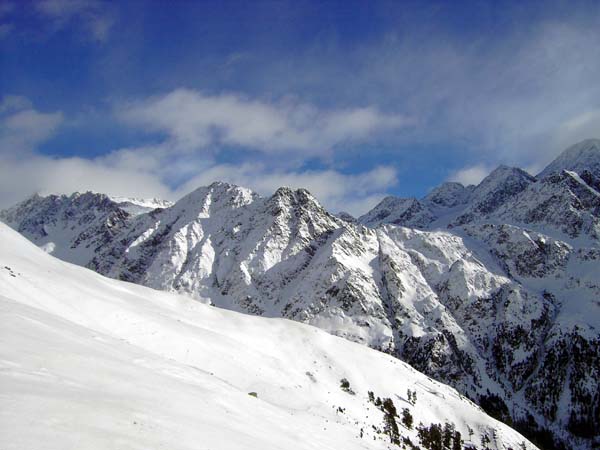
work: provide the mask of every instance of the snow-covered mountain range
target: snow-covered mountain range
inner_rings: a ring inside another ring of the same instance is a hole
[[[589,448],[599,444],[600,414],[600,207],[600,140],[587,140],[567,150],[536,177],[516,168],[501,166],[475,187],[446,182],[421,200],[389,197],[356,221],[345,215],[335,216],[326,211],[308,191],[282,188],[266,199],[246,189],[221,182],[197,189],[174,204],[144,212],[127,210],[122,203],[101,194],[86,193],[67,196],[35,196],[0,214],[1,219],[51,254],[114,278],[210,301],[217,306],[267,317],[282,317],[308,323],[334,334],[394,355],[436,379],[449,384],[547,448],[560,447],[559,439],[571,448]]]
[[[0,387],[0,447],[7,450],[32,448],[57,450],[126,448],[145,450],[150,448],[187,449],[360,449],[417,448],[427,442],[448,443],[454,448],[535,449],[533,445],[515,431],[490,417],[454,389],[433,380],[393,357],[330,335],[315,328],[282,319],[265,319],[222,310],[179,296],[105,278],[89,270],[63,262],[43,252],[4,224],[0,224]]]

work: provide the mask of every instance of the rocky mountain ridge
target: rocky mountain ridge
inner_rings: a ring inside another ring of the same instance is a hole
[[[464,187],[459,183],[444,183],[422,199],[387,197],[369,212],[356,220],[371,228],[386,223],[426,230],[443,229],[477,222],[512,223],[568,239],[580,237],[597,241],[600,237],[600,223],[598,219],[597,195],[600,190],[600,139],[589,139],[568,148],[535,177],[520,169],[503,166],[498,167],[477,185]],[[562,216],[563,211],[567,213],[566,221]],[[410,209],[403,206],[410,203]]]
[[[247,189],[220,182],[196,190],[169,207],[133,215],[102,194],[34,197],[0,214],[1,219],[39,245],[63,259],[83,265],[111,277],[209,300],[218,306],[268,317],[283,317],[315,325],[331,333],[395,355],[429,375],[451,385],[483,406],[487,411],[524,432],[546,448],[560,447],[560,440],[574,448],[590,448],[599,438],[600,420],[599,357],[600,291],[599,198],[593,166],[574,173],[562,158],[559,171],[538,180],[520,169],[500,167],[477,186],[464,187],[456,183],[445,183],[422,200],[388,198],[356,223],[330,215],[307,190],[278,189],[272,197],[263,198]]]

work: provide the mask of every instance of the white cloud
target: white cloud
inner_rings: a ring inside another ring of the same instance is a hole
[[[165,172],[159,158],[144,156],[143,152],[125,151],[94,159],[72,158],[52,158],[40,155],[32,155],[22,158],[0,153],[0,208],[7,207],[36,192],[67,194],[77,191],[94,191],[120,196],[155,197],[176,200],[186,193],[214,181],[225,181],[250,188],[265,196],[271,195],[278,187],[306,188],[327,208],[334,213],[343,210],[359,215],[370,209],[386,195],[385,191],[396,183],[396,173],[392,168],[382,167],[358,174],[343,174],[334,170],[295,171],[271,170],[264,165],[252,163],[237,165],[207,163],[204,167],[195,166],[199,173],[178,188],[174,188],[166,183],[170,168]]]
[[[476,185],[484,179],[492,170],[491,168],[484,165],[477,165],[464,168],[455,172],[448,177],[448,181],[455,181],[460,183],[466,186],[471,185]]]
[[[64,121],[61,111],[47,113],[36,110],[28,99],[18,96],[5,96],[0,103],[0,207],[6,207],[36,192],[47,192],[70,193],[75,191],[88,190],[115,194],[159,195],[166,195],[171,192],[160,180],[155,173],[140,165],[140,159],[129,165],[106,157],[93,160],[78,158],[50,158],[36,153],[36,147],[53,135]]]
[[[111,27],[114,23],[114,18],[108,10],[105,3],[95,0],[42,0],[36,4],[37,11],[51,21],[51,26],[56,30],[61,29],[71,23],[77,23],[87,32],[92,39],[101,42],[106,40]]]
[[[365,140],[377,133],[401,129],[412,124],[411,120],[401,115],[386,114],[373,107],[356,108],[327,111],[288,99],[280,102],[267,102],[250,99],[235,94],[207,95],[194,90],[178,89],[166,95],[118,107],[117,115],[126,122],[155,131],[164,132],[170,139],[174,147],[181,151],[204,149],[223,145],[248,147],[261,152],[270,153],[284,151],[302,151],[304,156],[319,155],[338,144]]]
[[[115,195],[170,198],[172,192],[154,174],[136,170],[107,165],[98,160],[88,160],[80,158],[52,158],[36,155],[24,159],[8,157],[0,155],[0,208],[9,206],[36,192],[43,193],[50,193],[69,194],[76,191],[85,191],[90,190]]]
[[[0,153],[10,153],[14,154],[28,152],[35,148],[37,145],[52,136],[63,120],[62,112],[43,113],[33,109],[30,102],[26,98],[15,96],[5,96],[0,103]]]
[[[429,21],[412,21],[425,25],[406,29],[351,47],[333,42],[328,46],[312,47],[302,54],[286,55],[274,60],[261,60],[265,67],[257,71],[263,79],[254,82],[269,92],[306,92],[313,96],[358,103],[362,101],[417,118],[417,126],[395,137],[394,142],[402,152],[413,144],[462,147],[460,156],[496,164],[531,166],[542,164],[568,146],[585,138],[599,137],[600,129],[580,128],[563,141],[556,133],[561,124],[580,114],[600,108],[600,84],[597,80],[600,71],[600,16],[597,10],[579,6],[563,11],[559,18],[552,9],[536,11],[536,17],[527,17],[510,8],[505,13],[515,21],[493,30],[484,27],[467,34],[447,32],[434,28],[446,8],[442,6],[437,17],[426,16]]]
[[[49,193],[68,193],[91,190],[119,196],[158,197],[174,200],[192,190],[215,181],[226,181],[251,188],[263,195],[271,195],[278,187],[306,188],[332,211],[344,210],[358,215],[376,204],[397,181],[396,171],[389,167],[379,167],[358,174],[344,174],[333,169],[315,170],[295,170],[283,167],[276,169],[266,163],[250,162],[235,164],[221,164],[194,153],[181,153],[168,142],[152,146],[120,149],[94,159],[50,157],[35,153],[35,147],[53,135],[64,119],[61,112],[44,113],[36,110],[27,98],[7,95],[0,103],[0,207],[6,207],[36,192]],[[343,113],[332,114],[330,122],[334,124],[356,121],[361,124],[370,117],[370,113],[364,118],[361,111],[350,113],[350,118],[340,117]]]
[[[569,144],[600,134],[600,39],[598,14],[571,14],[551,21],[537,17],[525,27],[508,28],[505,34],[482,32],[466,38],[463,32],[443,36],[427,27],[404,30],[401,35],[389,33],[357,45],[310,42],[303,54],[274,54],[254,47],[227,55],[225,65],[243,74],[247,90],[272,96],[250,97],[238,93],[215,95],[192,89],[178,89],[164,95],[117,106],[117,115],[127,123],[154,133],[164,133],[164,139],[142,148],[114,151],[101,163],[150,173],[175,185],[194,176],[194,171],[224,166],[215,163],[223,146],[246,147],[253,150],[235,166],[262,165],[259,174],[268,173],[270,179],[298,180],[298,168],[306,159],[338,152],[337,162],[348,144],[388,138],[402,153],[417,141],[422,149],[433,143],[465,148],[455,156],[468,159],[470,165],[450,177],[466,183],[477,182],[489,171],[488,165],[504,164],[524,166],[534,173]],[[87,32],[102,40],[110,33],[113,16],[107,13],[106,2],[91,0],[44,0],[35,4],[38,12],[58,29],[80,21]],[[33,147],[51,133],[61,117],[22,113],[21,122],[39,123],[28,142],[23,141],[28,133],[19,133],[21,147]],[[183,61],[175,68],[168,66],[170,82],[179,78],[193,84],[191,76],[202,65]],[[333,107],[327,111],[313,105],[322,100],[331,104],[360,105],[364,107]],[[215,72],[215,78],[230,86],[237,79]],[[286,97],[290,92],[310,98],[312,102]],[[209,161],[197,162],[198,154]],[[269,157],[270,172],[264,168]],[[303,182],[312,181],[305,175]]]
[[[163,195],[170,192],[155,174],[134,165],[115,164],[108,158],[89,160],[78,158],[53,158],[37,154],[36,147],[53,135],[63,122],[63,116],[60,111],[47,113],[36,110],[27,98],[16,96],[5,96],[0,103],[0,207],[6,207],[35,192],[50,192],[69,193],[80,190],[92,190],[115,194]]]

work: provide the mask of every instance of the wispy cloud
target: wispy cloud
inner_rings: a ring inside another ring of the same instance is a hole
[[[1,39],[9,35],[14,28],[13,24],[9,23],[4,23],[0,24],[0,39]]]
[[[15,7],[15,2],[9,1],[2,1],[4,2],[0,2],[0,17],[1,17],[14,11]]]
[[[565,148],[586,138],[592,137],[596,138],[600,137],[600,102],[597,108],[581,111],[558,125],[553,134],[556,144],[560,148]]]
[[[33,109],[32,105],[26,98],[17,96],[5,96],[0,103],[0,153],[22,154],[30,152],[40,143],[52,136],[63,120],[63,116],[61,112],[44,113]]]
[[[15,9],[15,4],[12,2],[7,1],[3,2],[0,2],[0,21],[3,21],[0,24],[0,40],[6,37],[13,32],[14,28],[14,24],[7,20],[6,16],[10,15]]]
[[[0,207],[6,207],[35,192],[58,193],[91,190],[110,194],[141,197],[156,196],[174,200],[197,187],[216,181],[226,181],[251,188],[264,195],[269,195],[281,186],[309,189],[326,207],[334,211],[345,210],[358,215],[376,204],[397,181],[395,168],[380,167],[352,174],[345,174],[335,169],[302,170],[284,166],[275,167],[265,162],[251,161],[224,164],[201,153],[186,151],[182,152],[169,141],[143,147],[119,149],[105,155],[89,159],[76,157],[50,157],[35,151],[38,146],[53,136],[64,121],[62,112],[41,112],[26,98],[18,96],[6,96],[0,103]],[[356,117],[351,112],[340,120],[346,113],[334,112],[330,123],[362,122],[361,113]],[[372,126],[363,126],[362,131]],[[334,135],[341,132],[336,128]]]
[[[108,9],[106,3],[96,0],[41,0],[36,5],[36,10],[42,15],[50,20],[51,26],[54,30],[59,30],[70,24],[79,24],[88,36],[93,40],[101,42],[106,40],[110,30],[114,23],[114,17]]]
[[[566,135],[561,125],[600,108],[600,85],[597,81],[600,65],[600,10],[597,6],[578,14],[575,7],[562,17],[538,17],[523,27],[503,29],[501,35],[489,30],[482,34],[446,33],[426,27],[402,32],[391,31],[381,38],[350,48],[340,42],[309,49],[300,55],[285,56],[279,60],[259,60],[265,66],[256,69],[255,77],[262,76],[256,85],[274,92],[290,90],[306,93],[313,98],[324,98],[349,103],[364,102],[418,119],[416,128],[395,137],[396,147],[405,149],[416,143],[423,145],[430,143],[463,147],[470,157],[487,164],[529,165],[546,163],[566,146],[583,139],[600,135],[600,128],[591,126],[574,128]]]

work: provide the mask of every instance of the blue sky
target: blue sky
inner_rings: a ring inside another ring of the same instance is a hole
[[[89,189],[117,195],[176,198],[200,185],[219,179],[247,186],[267,195],[280,185],[309,188],[329,209],[362,213],[387,194],[418,197],[445,180],[475,183],[498,164],[518,165],[534,173],[566,147],[582,139],[600,136],[600,2],[528,2],[268,1],[168,2],[72,0],[0,1],[0,208],[36,191],[65,193]]]

